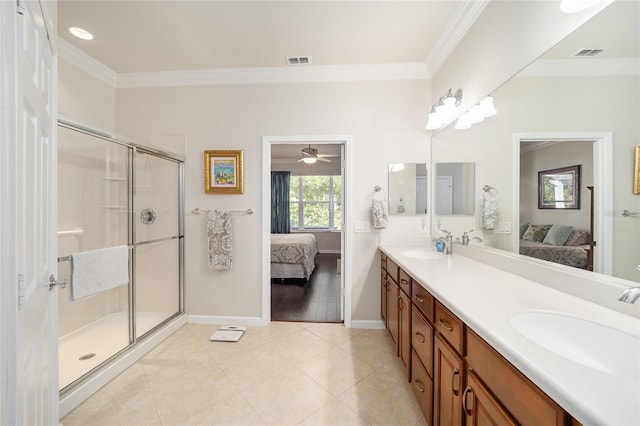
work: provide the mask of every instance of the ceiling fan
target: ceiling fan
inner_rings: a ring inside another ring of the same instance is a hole
[[[317,161],[330,162],[332,161],[324,157],[326,156],[319,154],[317,148],[314,148],[310,146],[301,149],[302,157],[297,162],[304,162],[308,164],[312,164]]]

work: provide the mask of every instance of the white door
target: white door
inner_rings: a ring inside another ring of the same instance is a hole
[[[37,0],[32,0],[19,3],[17,21],[17,60],[18,64],[17,87],[18,106],[17,112],[17,234],[18,308],[16,330],[16,388],[17,425],[49,425],[58,423],[57,346],[57,288],[49,286],[50,277],[55,276],[57,268],[56,247],[56,157],[55,124],[56,117],[55,90],[56,70],[53,41],[56,33],[43,3]]]
[[[449,215],[453,214],[453,180],[452,176],[436,176],[436,194],[435,203],[436,201],[435,212],[438,215]]]

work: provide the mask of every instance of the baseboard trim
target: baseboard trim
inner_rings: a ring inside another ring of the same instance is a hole
[[[267,325],[263,322],[261,317],[242,317],[220,316],[198,315],[187,315],[187,322],[196,324],[233,325],[256,326]]]
[[[385,323],[381,320],[352,320],[350,328],[369,329],[385,329]]]

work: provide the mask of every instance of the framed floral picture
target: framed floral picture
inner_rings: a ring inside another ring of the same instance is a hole
[[[243,151],[239,150],[206,150],[204,153],[204,162],[205,194],[243,194]]]

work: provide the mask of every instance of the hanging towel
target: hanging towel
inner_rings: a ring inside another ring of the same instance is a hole
[[[208,244],[209,269],[216,270],[229,270],[232,266],[232,229],[230,212],[226,210],[214,210],[208,212],[207,216]]]
[[[70,285],[71,291],[71,299],[76,300],[127,284],[129,283],[129,250],[128,246],[116,246],[107,248],[75,253],[71,255],[71,281]]]
[[[488,230],[495,229],[498,225],[498,195],[493,196],[487,191],[483,191],[483,200],[481,216],[481,227]]]
[[[374,228],[379,229],[383,229],[387,227],[388,221],[388,209],[386,199],[373,199],[372,204],[372,216],[373,224]]]

